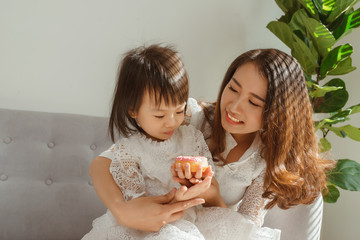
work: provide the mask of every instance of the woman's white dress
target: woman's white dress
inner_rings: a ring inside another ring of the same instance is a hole
[[[259,136],[257,135],[252,144],[238,161],[224,165],[220,163],[215,163],[215,168],[216,178],[219,184],[221,196],[230,209],[212,208],[204,208],[197,212],[198,219],[197,226],[203,232],[206,239],[241,239],[237,237],[243,231],[249,231],[251,234],[243,239],[280,239],[281,230],[261,227],[263,223],[266,212],[265,206],[269,200],[262,198],[264,177],[266,165],[265,160],[261,157],[260,152],[262,144]],[[211,128],[205,118],[202,108],[195,99],[189,98],[187,109],[187,117],[185,120],[186,124],[193,125],[203,133],[205,139],[208,140],[211,133]],[[226,132],[225,139],[225,151],[221,154],[225,159],[228,154],[237,144],[232,135]],[[246,218],[251,224],[244,223],[243,218]],[[207,223],[201,223],[204,219],[208,219]],[[243,226],[238,226],[240,221]]]
[[[84,236],[83,240],[98,239],[213,239],[228,239],[271,240],[280,239],[280,231],[275,229],[261,228],[264,212],[264,201],[261,197],[262,181],[262,174],[265,168],[265,161],[258,155],[258,150],[261,144],[257,138],[252,145],[239,161],[225,166],[217,165],[213,168],[220,187],[221,195],[230,208],[210,208],[194,207],[187,210],[185,215],[182,219],[166,225],[158,232],[154,233],[143,232],[125,227],[118,224],[109,210],[102,216],[94,220],[92,230]],[[190,126],[181,126],[170,139],[162,142],[153,141],[138,133],[128,138],[122,138],[108,150],[100,155],[112,160],[110,169],[115,181],[122,191],[124,197],[127,201],[140,196],[152,196],[165,194],[178,185],[173,182],[170,167],[176,156],[185,155],[206,156],[213,165],[211,156],[203,136],[196,128],[203,131],[205,137],[209,130],[204,123],[204,115],[194,99],[189,99],[188,106],[188,113],[192,116],[187,118]],[[229,133],[226,137],[227,145],[225,156],[236,144]]]

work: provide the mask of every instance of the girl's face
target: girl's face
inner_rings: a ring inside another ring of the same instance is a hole
[[[156,141],[162,141],[170,138],[176,129],[180,126],[184,119],[185,102],[179,105],[173,106],[166,105],[163,100],[158,107],[155,103],[155,99],[150,97],[148,91],[145,91],[142,101],[142,103],[137,113],[129,111],[130,116],[135,119],[136,119],[141,128],[144,130],[148,137]]]
[[[221,114],[221,122],[224,129],[233,135],[236,140],[241,135],[253,133],[259,130],[262,126],[262,118],[267,91],[267,79],[261,76],[256,67],[253,63],[247,63],[239,67],[238,67],[231,79],[223,91],[220,104]]]

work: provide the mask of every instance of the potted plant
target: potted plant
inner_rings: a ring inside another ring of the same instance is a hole
[[[304,71],[314,112],[325,116],[315,121],[315,130],[320,131],[321,137],[319,144],[322,152],[328,152],[332,147],[327,137],[330,132],[342,138],[347,137],[356,141],[360,141],[360,131],[359,126],[353,126],[346,123],[354,113],[360,113],[360,104],[345,107],[349,97],[345,82],[340,76],[356,70],[352,63],[351,55],[354,50],[349,43],[342,45],[335,45],[338,41],[360,25],[360,9],[355,10],[354,5],[360,0],[274,0],[284,13],[277,21],[271,21],[266,27],[291,49],[291,53],[301,65]],[[340,195],[338,188],[353,191],[360,191],[360,164],[353,160],[347,159],[338,159],[335,168],[327,173],[328,181],[328,192],[323,196],[325,202],[332,203],[336,202]]]

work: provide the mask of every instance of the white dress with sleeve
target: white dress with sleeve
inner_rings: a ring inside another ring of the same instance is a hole
[[[165,194],[178,185],[173,181],[170,169],[171,165],[177,156],[182,155],[204,156],[208,158],[211,166],[212,164],[211,155],[201,132],[197,130],[192,126],[180,126],[170,139],[160,142],[154,141],[144,136],[143,134],[137,133],[127,138],[122,138],[108,150],[101,155],[112,160],[110,167],[110,171],[115,181],[121,190],[126,201],[142,196],[152,196]],[[93,228],[88,234],[83,237],[84,240],[119,239],[205,239],[194,224],[195,220],[195,208],[189,208],[182,219],[166,225],[158,232],[152,233],[135,230],[119,225],[109,210],[102,216],[94,220],[93,224]]]
[[[263,223],[266,212],[265,207],[268,201],[262,197],[263,189],[263,183],[266,165],[265,160],[260,156],[260,152],[262,144],[259,136],[257,135],[252,144],[238,161],[224,165],[219,163],[215,163],[216,178],[219,184],[221,196],[230,209],[218,208],[204,208],[198,211],[197,216],[197,225],[199,229],[204,235],[206,239],[241,239],[237,236],[248,236],[243,239],[280,239],[281,230],[261,227]],[[187,123],[192,125],[203,132],[205,139],[208,139],[211,133],[211,127],[205,120],[204,114],[201,108],[195,99],[190,98],[188,102],[187,110]],[[227,154],[238,144],[227,131],[225,137],[226,144],[225,150],[222,154],[222,157],[226,158]]]

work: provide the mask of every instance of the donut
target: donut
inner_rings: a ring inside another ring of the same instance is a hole
[[[202,172],[206,172],[205,171],[208,167],[208,161],[206,157],[200,156],[177,156],[175,160],[175,167],[179,162],[182,166],[183,171],[185,171],[185,164],[189,162],[190,166],[191,173],[196,173],[197,170],[199,165],[202,167]]]

